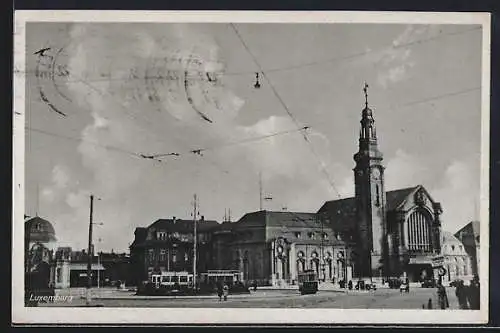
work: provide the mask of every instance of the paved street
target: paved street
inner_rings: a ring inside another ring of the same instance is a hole
[[[379,309],[385,308],[406,309],[422,309],[422,304],[426,304],[431,297],[435,309],[436,301],[435,289],[429,288],[414,288],[408,293],[400,294],[399,290],[384,289],[368,292],[364,291],[360,292],[352,291],[346,293],[335,291],[320,291],[314,295],[301,295],[295,290],[261,290],[251,294],[230,296],[226,302],[220,302],[216,296],[192,297],[138,297],[125,292],[104,295],[100,298],[94,298],[93,303],[108,307],[179,307],[202,308],[223,308],[228,307],[237,308],[347,308],[368,309],[372,308]],[[52,304],[41,304],[41,306],[82,306],[86,301],[79,296],[73,298],[72,302],[60,302]],[[452,288],[447,289],[451,309],[458,309],[458,304]]]

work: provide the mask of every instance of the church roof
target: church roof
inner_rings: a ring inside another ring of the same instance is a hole
[[[354,197],[347,198],[328,201],[319,209],[318,213],[320,213],[328,211],[332,220],[342,221],[347,224],[356,223],[356,203]],[[420,185],[412,187],[404,188],[386,192],[386,210],[390,211],[395,209],[406,200],[406,198],[420,186]]]
[[[401,204],[402,204],[409,195],[416,190],[419,186],[415,186],[411,187],[405,188],[386,192],[386,209],[387,211],[391,211],[395,209]]]

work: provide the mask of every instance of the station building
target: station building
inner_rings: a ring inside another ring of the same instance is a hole
[[[369,279],[380,284],[391,278],[408,277],[410,281],[418,281],[436,274],[433,259],[441,256],[442,242],[451,240],[448,236],[443,238],[441,223],[442,205],[421,185],[386,191],[385,186],[386,169],[383,162],[383,155],[379,148],[373,112],[366,101],[361,114],[358,151],[354,155],[354,183],[355,193],[353,197],[327,201],[315,212],[261,211],[247,213],[238,222],[199,221],[199,243],[198,272],[209,270],[236,270],[241,272],[244,281],[256,281],[260,284],[282,285],[296,283],[298,273],[303,270],[311,269],[316,271],[321,281],[337,282],[345,279]],[[131,247],[131,256],[137,267],[138,280],[147,278],[153,271],[170,270],[181,270],[192,272],[193,224],[188,220],[159,220],[148,227],[136,229],[134,242]],[[468,235],[476,240],[473,226],[464,228],[459,234],[465,239]],[[476,243],[469,242],[469,251],[477,251]]]

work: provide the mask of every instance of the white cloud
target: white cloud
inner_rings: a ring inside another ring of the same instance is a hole
[[[58,188],[63,188],[67,187],[70,179],[68,174],[68,170],[64,167],[60,165],[56,165],[53,169],[52,174],[52,179],[54,183],[54,185]]]
[[[404,45],[411,43],[417,40],[428,30],[428,26],[421,26],[409,25],[403,32],[394,39],[391,46],[384,50],[374,54],[371,58],[375,61],[378,72],[377,81],[383,88],[387,88],[391,84],[399,82],[407,78],[410,69],[415,66],[415,62],[411,60],[411,48],[405,48]]]
[[[460,161],[456,160],[451,162],[444,173],[442,181],[433,188],[431,194],[435,200],[440,201],[443,207],[443,229],[454,232],[469,222],[477,217],[479,198],[479,173],[471,165],[464,161]]]
[[[395,189],[414,186],[423,183],[427,172],[429,171],[426,165],[423,164],[422,159],[416,156],[410,154],[399,148],[396,152],[395,156],[387,161],[385,175],[385,189],[389,191]]]

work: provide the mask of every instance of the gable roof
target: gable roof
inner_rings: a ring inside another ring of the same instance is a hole
[[[455,233],[455,236],[460,237],[460,234],[463,233],[463,234],[472,233],[473,237],[480,236],[480,221],[472,221],[460,229]]]
[[[356,204],[355,197],[351,197],[342,199],[327,201],[323,205],[318,211],[318,213],[329,213],[330,217],[333,221],[342,221],[342,223],[354,225],[356,222]],[[404,202],[409,195],[418,189],[421,185],[411,187],[394,190],[386,192],[386,211],[388,212],[395,209]]]
[[[422,187],[419,185],[415,186],[386,192],[386,209],[387,211],[391,211],[395,209],[401,204],[402,204],[409,195],[413,192],[417,190],[417,188]]]

